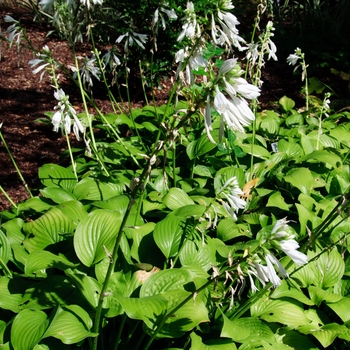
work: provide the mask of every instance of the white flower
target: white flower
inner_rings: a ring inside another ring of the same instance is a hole
[[[237,93],[244,97],[244,98],[252,100],[258,98],[260,95],[260,89],[257,87],[253,85],[248,83],[244,78],[239,77],[239,78],[230,79],[230,85],[226,80],[225,83],[225,89],[226,91],[231,97],[236,96]]]
[[[165,30],[166,29],[166,25],[164,17],[162,13],[166,14],[170,20],[178,19],[177,18],[177,16],[174,10],[172,9],[170,10],[166,8],[162,7],[156,9],[152,20],[152,27],[155,27],[159,20],[159,17],[161,20],[163,29]]]
[[[274,259],[273,259],[271,254],[267,254],[265,257],[267,265],[266,270],[265,270],[267,274],[269,280],[273,285],[275,287],[279,286],[281,284],[281,280],[278,276],[273,266],[275,263]]]
[[[224,76],[232,70],[237,64],[237,59],[235,58],[230,58],[232,59],[227,59],[227,60],[223,62],[219,70],[219,76]]]
[[[287,58],[287,62],[289,65],[293,65],[293,66],[297,64],[297,63],[300,58],[298,55],[294,54],[290,54]]]
[[[289,256],[297,265],[301,265],[300,266],[308,263],[308,256],[303,253],[298,251],[299,250],[284,250],[285,254]]]
[[[228,214],[232,216],[234,220],[237,220],[236,213],[238,213],[239,209],[244,209],[247,203],[239,196],[243,195],[243,191],[240,189],[237,178],[234,176],[225,182],[222,188],[218,192],[218,196],[227,200],[227,202],[223,201],[222,203]]]
[[[89,10],[91,5],[90,0],[80,0],[80,3],[87,7]],[[95,4],[101,5],[103,4],[103,0],[92,0],[93,5],[97,5]]]
[[[182,27],[182,31],[179,36],[178,35],[177,41],[181,41],[182,40],[186,37],[192,38],[197,34],[196,31],[198,32],[197,27],[196,15],[194,11],[194,6],[192,2],[187,2],[187,7],[185,11],[184,23]]]

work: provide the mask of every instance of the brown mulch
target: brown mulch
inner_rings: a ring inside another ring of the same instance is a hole
[[[44,117],[46,111],[52,111],[56,103],[53,94],[54,90],[46,76],[40,83],[38,75],[33,74],[27,62],[34,57],[31,51],[22,48],[18,55],[15,45],[8,49],[6,43],[2,43],[0,65],[0,123],[2,123],[1,132],[6,141],[8,147],[29,187],[35,191],[39,184],[37,175],[39,167],[46,163],[69,164],[60,156],[66,148],[65,138],[60,134],[52,131],[52,126],[35,121]],[[262,108],[271,107],[270,101],[276,101],[285,94],[295,99],[299,98],[300,81],[292,76],[292,69],[281,61],[268,65],[263,77],[264,82],[262,95],[260,101]],[[22,13],[12,9],[12,10],[0,10],[0,25],[3,30],[8,27],[8,23],[4,23],[3,18],[6,13],[17,19],[21,18],[21,23],[25,26],[27,33],[35,48],[39,49],[46,45],[48,45],[54,57],[59,58],[61,63],[74,65],[73,57],[70,49],[66,43],[55,38],[46,36],[47,32],[43,27],[32,22],[30,18]],[[3,144],[0,139],[0,184],[13,201],[17,203],[30,198]],[[70,96],[70,100],[78,111],[82,110],[79,93],[69,81],[63,77],[61,83],[64,90]],[[95,98],[98,106],[103,113],[111,110],[110,102],[103,95]],[[9,201],[0,192],[0,211],[7,209],[11,206]],[[78,55],[90,55],[91,47],[86,44],[78,47]],[[133,105],[139,105],[143,103],[135,98]]]

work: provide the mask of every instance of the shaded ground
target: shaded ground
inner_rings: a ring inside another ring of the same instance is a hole
[[[1,131],[12,154],[28,185],[34,192],[39,183],[37,176],[38,168],[43,164],[52,162],[64,164],[65,160],[60,157],[61,153],[66,149],[66,140],[60,133],[52,132],[52,126],[35,122],[39,118],[43,118],[46,111],[52,111],[56,104],[53,94],[53,90],[48,79],[44,77],[43,81],[39,83],[39,75],[33,75],[27,62],[34,57],[29,50],[22,49],[18,56],[15,46],[9,50],[3,42],[2,47],[0,65],[0,122],[2,126]],[[262,108],[270,107],[272,103],[284,95],[300,100],[300,80],[293,77],[291,67],[287,66],[284,58],[277,62],[273,62],[267,66],[263,76],[264,85],[260,103]],[[3,144],[0,140],[0,184],[15,203],[19,202],[29,197]],[[30,19],[22,15],[21,22],[27,29],[27,34],[38,50],[47,44],[55,57],[60,57],[60,61],[74,65],[71,52],[66,43],[51,37],[46,37],[46,32],[39,26],[32,23]],[[67,80],[63,90],[70,95],[70,100],[79,112],[81,108],[78,94]],[[17,19],[20,14],[12,11],[0,10],[0,24],[3,29],[9,27],[2,19],[6,13]],[[111,111],[109,101],[103,98],[96,98],[96,103],[103,112]],[[9,207],[10,203],[1,192],[0,195],[0,211]],[[90,54],[91,49],[86,45],[80,47],[80,54]],[[143,102],[136,99],[132,103],[139,104]]]

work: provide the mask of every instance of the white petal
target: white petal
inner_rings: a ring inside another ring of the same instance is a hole
[[[285,253],[298,265],[303,265],[307,263],[308,262],[308,258],[307,255],[296,250],[286,250]]]

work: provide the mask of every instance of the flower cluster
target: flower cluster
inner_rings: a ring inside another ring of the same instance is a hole
[[[169,9],[167,8],[168,4],[164,4],[164,6],[160,6],[160,7],[156,9],[152,20],[152,26],[154,29],[156,25],[159,21],[160,18],[163,29],[164,30],[166,29],[166,25],[165,21],[164,14],[168,16],[169,20],[176,20],[177,18],[177,16],[174,10],[173,9]]]
[[[253,277],[257,278],[264,287],[267,282],[271,282],[274,287],[280,286],[281,282],[280,276],[283,278],[288,278],[288,273],[280,262],[266,247],[266,245],[270,245],[272,247],[282,251],[287,255],[298,265],[305,265],[308,261],[308,257],[303,253],[298,251],[299,245],[297,241],[294,240],[295,236],[292,232],[288,224],[289,221],[284,218],[276,222],[268,236],[262,241],[264,254],[263,258],[257,254],[254,254],[248,261],[248,268],[246,272],[249,278],[252,292],[254,292],[258,290],[254,282]],[[263,264],[263,260],[265,260],[266,265]]]
[[[240,188],[236,176],[234,176],[225,182],[222,188],[218,192],[218,197],[221,201],[228,214],[235,220],[237,220],[236,214],[239,209],[244,209],[247,203],[240,197],[243,195],[243,191]]]
[[[82,58],[81,56],[77,57],[83,60],[83,62],[79,70],[79,73],[81,77],[83,84],[86,89],[91,90],[92,85],[93,87],[93,82],[92,77],[95,77],[98,81],[100,78],[100,72],[101,74],[99,67],[96,66],[96,58],[93,54],[91,58],[87,57]],[[76,78],[78,73],[75,67],[71,69],[74,71],[73,78]]]
[[[220,67],[218,75],[218,83],[215,88],[214,109],[217,111],[221,118],[221,122],[226,124],[230,129],[244,132],[243,126],[248,126],[255,119],[254,115],[245,99],[256,99],[260,94],[260,89],[253,85],[248,83],[245,79],[241,78],[243,72],[237,64],[237,59],[233,58],[225,61]],[[209,139],[213,142],[210,133],[211,127],[210,107],[211,109],[210,99],[207,99],[207,105],[205,111],[205,126]],[[228,98],[224,95],[226,94],[230,97]]]
[[[54,93],[54,97],[58,100],[58,104],[55,108],[56,112],[54,114],[52,118],[53,129],[56,133],[59,128],[64,128],[68,135],[71,131],[71,116],[73,119],[73,131],[79,141],[80,139],[79,132],[84,135],[85,129],[81,122],[78,118],[75,109],[70,105],[69,98],[61,88]]]
[[[129,47],[133,46],[134,43],[142,49],[146,49],[145,48],[144,44],[147,42],[148,38],[146,34],[141,34],[136,32],[130,31],[125,34],[121,35],[117,38],[116,43],[120,43],[125,39],[124,47],[124,51],[128,53]]]
[[[181,41],[186,37],[192,38],[199,34],[200,32],[198,24],[197,26],[196,16],[193,3],[192,2],[188,2],[185,11],[185,16],[183,19],[184,23],[182,27],[182,30],[180,34],[177,39],[177,41]]]

